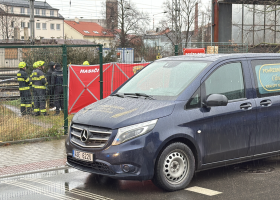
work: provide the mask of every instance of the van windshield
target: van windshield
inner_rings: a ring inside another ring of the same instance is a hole
[[[158,61],[149,65],[142,70],[121,88],[120,88],[118,92],[119,94],[134,93],[142,93],[150,96],[157,97],[175,97],[179,95],[194,79],[209,63],[204,61]]]

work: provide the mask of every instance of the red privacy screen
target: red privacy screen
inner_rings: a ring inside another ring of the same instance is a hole
[[[100,76],[100,65],[91,65],[87,66],[79,65],[69,65],[68,74],[68,84],[69,82],[68,91],[68,113],[75,113],[77,112],[86,106],[100,99],[100,82],[99,84]],[[126,64],[122,63],[109,63],[107,64],[103,64],[103,97],[105,98],[111,94],[115,90],[138,71],[149,64],[149,63]]]

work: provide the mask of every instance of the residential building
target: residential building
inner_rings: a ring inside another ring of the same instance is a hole
[[[87,41],[93,42],[96,44],[103,44],[103,48],[108,48],[113,46],[115,42],[115,36],[109,31],[108,31],[98,24],[94,22],[90,22],[80,21],[77,17],[74,21],[66,20],[64,22],[65,38],[70,39],[89,40]]]
[[[28,40],[30,35],[30,2],[27,0],[0,0],[0,17],[3,23],[0,24],[0,39],[10,39],[14,38],[17,39]],[[64,34],[64,30],[63,25],[64,18],[59,14],[59,9],[54,8],[46,2],[39,1],[35,1],[34,4],[35,35],[35,39],[52,39],[63,38]],[[7,27],[4,31],[1,26]]]
[[[159,49],[162,48],[170,48],[172,47],[172,43],[171,40],[174,39],[174,35],[172,31],[168,28],[164,29],[166,30],[160,31],[147,31],[147,34],[144,35],[143,40],[145,45],[149,47],[154,47]]]

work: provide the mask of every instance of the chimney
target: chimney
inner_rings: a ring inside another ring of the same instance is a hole
[[[194,35],[197,36],[198,34],[198,3],[196,3],[195,6],[195,24]]]
[[[75,21],[78,25],[79,23],[79,18],[75,17]]]
[[[118,0],[106,0],[106,28],[109,29],[116,29],[118,26]]]
[[[15,27],[14,30],[14,40],[20,40],[20,28],[19,27]]]
[[[29,40],[29,34],[28,27],[24,27],[24,39],[25,41]]]

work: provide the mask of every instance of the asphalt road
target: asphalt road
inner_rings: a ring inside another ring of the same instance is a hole
[[[0,179],[0,199],[42,200],[57,199],[63,199],[67,200],[78,199],[86,200],[91,199],[106,200],[104,199],[126,200],[143,199],[160,200],[164,199],[173,200],[206,200],[210,199],[221,200],[261,199],[259,200],[270,199],[280,199],[280,193],[279,185],[280,175],[280,157],[274,157],[272,158],[249,162],[232,166],[223,167],[196,173],[190,185],[184,190],[173,192],[166,192],[158,188],[150,181],[145,181],[141,182],[135,181],[120,181],[83,172],[73,169],[59,170]]]

